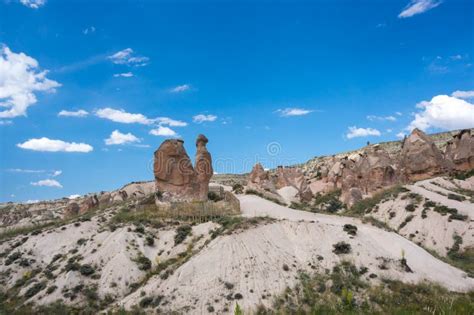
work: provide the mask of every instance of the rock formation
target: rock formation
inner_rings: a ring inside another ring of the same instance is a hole
[[[195,158],[195,168],[197,179],[196,177],[199,188],[198,193],[198,198],[201,200],[207,200],[208,196],[209,188],[209,183],[212,176],[213,175],[212,160],[211,156],[206,147],[208,140],[204,135],[200,134],[196,140],[196,144],[197,150]]]
[[[464,171],[469,170],[474,168],[474,136],[470,130],[463,130],[453,137],[453,140],[448,142],[445,153],[445,158],[453,163],[454,167],[458,170]]]
[[[414,129],[410,135],[403,142],[399,160],[401,176],[403,181],[414,181],[426,179],[449,171],[450,167],[450,163],[444,157],[442,153],[435,144],[432,139],[419,129]]]
[[[165,140],[154,154],[154,171],[156,190],[162,201],[179,201],[202,200],[207,200],[208,186],[213,173],[211,156],[206,147],[208,140],[204,135],[199,135],[196,142],[197,149],[196,158],[196,164],[194,168],[188,155],[183,145],[185,141],[178,139],[173,139]]]

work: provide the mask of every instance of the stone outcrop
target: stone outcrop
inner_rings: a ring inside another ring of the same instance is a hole
[[[272,173],[264,170],[263,166],[259,163],[256,163],[249,175],[248,183],[248,187],[254,189],[271,193],[276,194],[278,193],[276,191],[284,187],[294,187],[298,192],[297,196],[302,201],[307,201],[312,198],[312,194],[307,182],[302,171],[298,168],[278,166],[275,173]]]
[[[156,190],[159,197],[160,201],[174,201],[207,200],[209,181],[213,174],[211,155],[207,150],[206,145],[208,141],[204,135],[199,135],[196,141],[197,152],[196,155],[196,164],[194,168],[184,146],[184,141],[179,139],[173,139],[165,140],[154,154],[154,173]]]
[[[451,167],[449,161],[445,159],[442,153],[435,144],[432,139],[419,129],[414,129],[410,135],[403,141],[402,148],[399,159],[400,170],[400,174],[403,181],[414,181],[421,180],[433,177],[433,176],[445,173],[450,170]]]
[[[474,134],[471,134],[471,131],[467,129],[468,130],[463,130],[453,137],[453,140],[448,142],[445,153],[445,158],[451,162],[456,170],[464,171],[469,170],[474,168]]]
[[[198,198],[201,200],[207,200],[208,196],[209,188],[209,183],[212,176],[213,175],[212,160],[211,156],[206,147],[208,140],[204,135],[199,135],[196,141],[196,146],[197,150],[195,158],[195,164],[196,178],[198,185]]]

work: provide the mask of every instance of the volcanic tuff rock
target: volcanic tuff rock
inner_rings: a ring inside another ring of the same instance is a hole
[[[298,191],[297,196],[301,200],[311,200],[312,194],[307,182],[302,171],[297,168],[279,166],[273,174],[268,171],[265,171],[261,164],[257,163],[253,168],[249,176],[248,187],[253,189],[262,190],[273,193],[277,193],[276,191],[285,187],[293,187]]]
[[[436,175],[444,173],[450,169],[451,163],[445,159],[441,151],[436,146],[432,139],[419,129],[414,129],[410,135],[403,141],[402,148],[400,155],[400,170],[402,178],[406,181],[427,179]]]
[[[207,200],[209,181],[213,174],[211,154],[207,151],[206,145],[208,141],[204,135],[199,135],[196,141],[197,152],[196,155],[196,164],[194,169],[183,145],[185,141],[178,139],[173,139],[165,140],[154,154],[154,171],[156,190],[160,194],[159,201],[179,201],[202,200]]]
[[[461,131],[461,132],[453,137],[453,140],[448,142],[446,149],[445,156],[449,161],[453,162],[454,166],[457,170],[468,170],[474,168],[474,134],[471,134],[470,130],[466,129]]]

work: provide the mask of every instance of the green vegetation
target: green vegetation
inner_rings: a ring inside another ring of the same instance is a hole
[[[343,254],[347,254],[351,252],[351,245],[345,242],[341,241],[333,245],[333,252],[338,255]]]
[[[467,199],[464,196],[456,194],[450,193],[449,193],[447,197],[449,199],[458,201],[462,202],[463,201]]]
[[[241,231],[258,226],[258,225],[262,224],[271,223],[277,220],[269,217],[253,217],[247,218],[239,216],[226,216],[224,217],[218,218],[213,221],[221,226],[211,232],[211,238],[213,239],[220,235],[225,234],[229,235],[237,231]]]
[[[460,172],[454,175],[454,178],[461,180],[465,180],[473,176],[474,176],[474,169],[471,169],[471,170],[463,172]]]
[[[414,215],[408,215],[405,219],[400,225],[398,229],[399,230],[400,230],[406,226],[409,222],[411,222],[414,217]]]
[[[349,224],[345,224],[343,227],[343,231],[347,232],[350,235],[355,236],[357,233],[357,227],[353,225]]]
[[[237,183],[232,186],[232,191],[236,194],[242,194],[244,190],[244,188],[242,184],[238,183]]]
[[[189,225],[182,225],[177,228],[176,233],[174,238],[174,242],[175,246],[183,242],[187,237],[187,236],[191,234],[192,230],[191,226]]]
[[[361,216],[365,214],[370,213],[379,203],[383,201],[397,198],[400,193],[408,192],[408,190],[402,186],[395,186],[393,187],[378,193],[373,196],[374,197],[364,199],[358,202],[352,206],[349,210],[344,213],[346,215],[357,216]]]
[[[383,279],[381,285],[371,286],[362,277],[367,271],[365,267],[358,268],[350,262],[344,262],[334,267],[331,273],[310,275],[306,273],[299,273],[299,283],[293,288],[287,288],[284,293],[275,298],[273,308],[268,309],[261,305],[257,310],[256,314],[369,314],[472,314],[474,310],[474,292],[463,294],[450,292],[439,286],[431,283],[411,284],[405,284],[401,282]],[[370,278],[375,278],[377,275],[371,274]]]

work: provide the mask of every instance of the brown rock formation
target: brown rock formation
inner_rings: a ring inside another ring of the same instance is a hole
[[[156,189],[162,197],[162,201],[178,201],[201,200],[207,200],[208,186],[213,173],[211,156],[206,147],[207,139],[204,135],[199,135],[196,142],[197,149],[196,158],[196,168],[194,168],[188,155],[183,145],[184,141],[179,139],[165,140],[154,154],[154,172]]]
[[[71,217],[78,215],[80,210],[80,206],[75,202],[71,202],[71,203],[67,205],[64,211],[64,217],[68,218]]]
[[[212,176],[213,175],[212,160],[211,156],[206,147],[208,140],[204,135],[200,134],[196,140],[196,144],[197,150],[195,158],[195,163],[196,179],[199,186],[198,197],[201,200],[207,200],[208,196],[209,188],[209,183]]]
[[[474,135],[471,135],[471,130],[463,130],[453,137],[453,140],[448,142],[445,153],[445,158],[453,163],[455,168],[458,170],[464,171],[469,170],[474,168]]]
[[[449,171],[450,167],[450,163],[446,160],[440,150],[436,146],[432,139],[419,129],[414,129],[411,134],[407,137],[403,143],[400,155],[400,170],[403,181],[414,181],[426,179]]]

